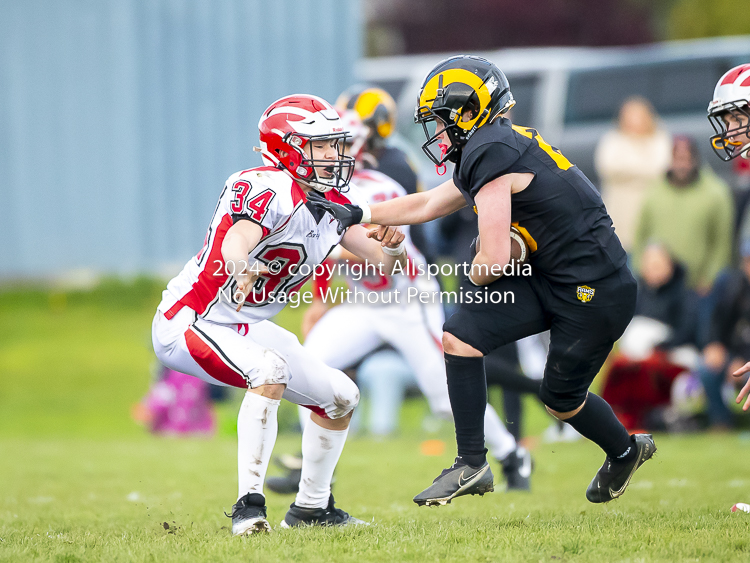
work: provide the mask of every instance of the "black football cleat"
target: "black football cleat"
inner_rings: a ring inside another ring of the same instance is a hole
[[[604,463],[590,484],[586,492],[586,498],[593,503],[605,503],[621,496],[624,492],[636,470],[653,456],[657,449],[651,434],[634,434],[633,438],[636,455],[632,462],[622,463],[607,457]]]
[[[506,482],[506,491],[530,491],[530,478],[533,468],[533,461],[530,453],[524,448],[519,446],[505,458],[500,461]]]
[[[265,483],[265,487],[278,494],[295,494],[298,492],[301,479],[301,470],[303,461],[300,453],[297,455],[286,454],[274,459],[275,463],[286,472],[284,475],[267,477]],[[335,477],[333,477],[331,484],[335,483]]]
[[[450,503],[452,499],[465,495],[481,495],[494,491],[493,476],[489,465],[486,461],[481,467],[472,467],[465,463],[461,457],[457,457],[453,465],[445,470],[434,480],[432,485],[416,496],[412,500],[420,506],[446,505]]]
[[[236,536],[270,532],[271,527],[267,519],[267,511],[263,495],[255,493],[248,493],[242,497],[232,506],[232,513],[225,515],[232,518],[232,534]]]
[[[304,526],[339,526],[362,525],[369,525],[368,523],[351,516],[346,512],[341,509],[336,508],[332,493],[329,498],[329,502],[327,508],[309,508],[301,507],[293,503],[285,516],[284,520],[279,524],[283,528],[288,528]]]
[[[301,470],[289,470],[286,475],[280,476],[266,477],[265,487],[278,494],[296,494],[298,491],[301,478]]]

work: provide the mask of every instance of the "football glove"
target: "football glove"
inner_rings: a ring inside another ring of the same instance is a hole
[[[314,206],[328,212],[338,221],[337,232],[340,236],[348,227],[361,223],[363,216],[363,209],[357,206],[350,204],[340,204],[329,201],[322,195],[312,190],[307,196],[307,200]]]

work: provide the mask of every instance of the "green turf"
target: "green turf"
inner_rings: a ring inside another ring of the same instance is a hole
[[[340,506],[374,525],[356,529],[278,531],[265,537],[232,538],[221,510],[229,510],[236,496],[236,442],[227,431],[212,440],[154,438],[129,420],[130,406],[144,395],[151,377],[150,323],[162,284],[139,279],[129,284],[111,282],[89,293],[0,292],[0,561],[636,561],[750,561],[749,514],[728,512],[732,503],[750,501],[750,478],[746,472],[750,444],[743,435],[657,436],[658,455],[640,470],[624,498],[603,507],[586,502],[584,491],[603,456],[591,443],[541,445],[534,451],[536,466],[531,494],[497,492],[483,497],[460,498],[447,508],[418,508],[410,501],[452,458],[450,428],[426,437],[419,428],[426,407],[419,399],[406,406],[400,437],[387,441],[353,437],[347,445],[338,470],[335,493]],[[274,526],[282,519],[291,498],[268,494],[269,516]],[[440,438],[449,445],[443,456],[429,457],[420,453],[420,443],[425,437]],[[540,409],[530,404],[529,432],[537,435],[547,423]],[[299,437],[282,433],[276,452],[297,450]],[[288,311],[280,322],[298,327],[300,311]],[[221,413],[231,427],[236,398]],[[293,419],[293,409],[285,408],[286,417]]]
[[[405,437],[393,441],[351,440],[342,456],[335,491],[339,506],[374,524],[366,529],[278,531],[267,537],[231,538],[222,510],[229,510],[235,494],[235,447],[232,439],[177,440],[143,437],[109,440],[80,438],[23,440],[0,439],[2,487],[0,506],[0,561],[183,561],[187,560],[236,561],[503,561],[616,561],[735,561],[750,556],[750,541],[747,536],[750,515],[728,512],[732,503],[745,499],[747,446],[734,437],[660,438],[657,458],[643,467],[625,497],[607,506],[591,506],[582,495],[590,477],[602,459],[595,447],[585,443],[545,446],[536,451],[537,468],[532,494],[497,492],[487,496],[458,499],[450,507],[418,508],[410,500],[450,459],[419,455],[418,439]],[[269,515],[273,525],[282,519],[291,498],[268,494]],[[281,447],[293,447],[292,437],[281,437]]]

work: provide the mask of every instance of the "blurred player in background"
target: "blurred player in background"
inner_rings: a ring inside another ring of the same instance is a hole
[[[397,110],[395,101],[386,91],[380,88],[359,84],[349,88],[340,95],[335,105],[340,112],[350,110],[356,112],[365,127],[366,135],[360,148],[361,160],[360,168],[372,169],[385,174],[403,187],[407,194],[417,193],[424,190],[415,169],[405,151],[398,147],[394,142]],[[411,239],[414,244],[430,262],[434,262],[430,245],[422,225],[414,225],[410,229]]]
[[[261,151],[265,166],[234,173],[225,183],[202,249],[167,286],[153,322],[153,344],[157,357],[166,367],[199,377],[213,384],[247,389],[238,416],[238,500],[232,511],[232,531],[235,536],[270,530],[262,487],[277,433],[277,412],[281,397],[313,411],[303,437],[302,481],[296,498],[281,525],[285,527],[307,524],[341,525],[362,523],[336,507],[329,489],[333,472],[345,444],[350,417],[359,400],[358,387],[344,374],[325,365],[301,346],[296,337],[268,320],[291,301],[311,275],[310,268],[321,263],[339,243],[358,256],[391,271],[395,264],[406,265],[402,232],[390,229],[380,244],[363,227],[343,231],[321,211],[307,202],[313,190],[334,202],[366,204],[354,190],[346,191],[353,169],[353,159],[343,155],[345,134],[339,116],[330,104],[316,96],[296,95],[279,99],[264,112],[259,123]]]
[[[503,295],[509,291],[514,297],[513,303],[464,302],[445,324],[443,339],[448,386],[455,421],[458,455],[453,466],[443,471],[433,484],[413,499],[420,505],[445,504],[457,496],[487,492],[492,486],[492,474],[486,459],[482,416],[487,398],[483,356],[502,345],[550,329],[550,347],[540,394],[549,412],[601,447],[607,457],[585,493],[589,502],[607,502],[622,495],[638,467],[651,458],[657,447],[649,434],[630,435],[605,401],[587,390],[632,317],[636,298],[636,283],[626,264],[627,258],[595,186],[555,148],[546,143],[536,130],[511,124],[502,115],[515,104],[506,76],[492,63],[479,57],[457,55],[439,63],[427,76],[419,94],[414,120],[422,125],[427,139],[422,149],[438,168],[450,160],[457,164],[452,179],[431,190],[362,208],[332,203],[315,196],[314,203],[331,212],[345,226],[356,223],[410,224],[431,221],[469,205],[477,208],[480,240],[469,277],[472,284]],[[501,276],[495,272],[510,262],[511,248],[510,233],[511,221],[523,235],[530,250],[531,275]]]
[[[340,112],[353,111],[359,116],[366,133],[357,140],[355,150],[360,153],[361,162],[364,167],[382,172],[398,183],[409,194],[420,191],[418,178],[404,151],[389,142],[396,128],[396,104],[392,97],[383,89],[364,85],[355,85],[343,92],[337,100],[335,106]]]
[[[329,309],[331,299],[316,299],[306,312],[304,327],[310,331],[303,346],[327,365],[342,370],[356,366],[366,357],[386,345],[397,351],[415,376],[419,388],[427,400],[432,414],[448,420],[452,417],[442,353],[441,337],[444,314],[439,298],[425,305],[417,299],[406,300],[409,288],[439,296],[440,288],[436,279],[417,274],[420,268],[424,272],[425,259],[413,244],[406,226],[404,230],[408,265],[403,273],[390,276],[383,275],[362,277],[347,275],[347,282],[352,289],[360,289],[376,303],[348,302]],[[347,139],[347,153],[355,158],[356,166],[352,182],[370,205],[406,196],[404,188],[383,173],[364,168],[370,160],[366,155],[366,141],[368,133],[357,113],[346,109],[342,114],[345,129],[352,136]],[[528,490],[530,486],[531,458],[527,450],[518,446],[492,407],[488,403],[484,412],[484,430],[491,453],[502,466],[509,490]],[[278,492],[289,492],[296,488],[299,476],[293,464],[286,478],[269,478],[269,488]],[[338,259],[349,261],[350,265],[360,259],[342,248],[331,254]],[[315,296],[326,295],[328,287],[316,287]]]
[[[750,64],[744,64],[733,68],[722,76],[715,87],[713,98],[708,107],[708,118],[716,132],[710,139],[712,147],[717,155],[724,161],[729,161],[740,156],[745,159],[750,159]],[[737,404],[746,399],[742,410],[750,410],[750,378],[738,394]],[[735,377],[745,377],[750,371],[750,361],[740,368],[732,372]],[[743,264],[750,272],[750,254],[746,259],[743,255]]]

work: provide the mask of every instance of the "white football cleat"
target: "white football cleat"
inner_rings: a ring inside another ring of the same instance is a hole
[[[248,493],[242,497],[233,505],[231,514],[225,514],[232,519],[232,534],[236,536],[246,535],[250,535],[258,533],[266,533],[272,530],[270,524],[267,519],[267,510],[265,504],[265,499],[262,495],[255,493]]]

